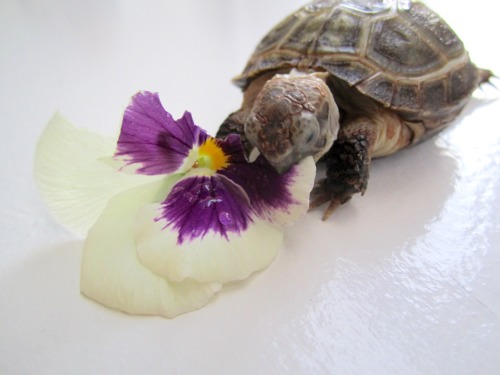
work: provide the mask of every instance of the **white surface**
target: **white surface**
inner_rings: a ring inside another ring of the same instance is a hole
[[[188,108],[198,123],[213,132],[228,113],[238,107],[241,95],[228,79],[240,72],[259,38],[279,20],[302,4],[299,0],[113,1],[28,1],[0,0],[0,111],[1,115],[0,274],[0,374],[138,374],[389,374],[498,374],[500,370],[500,102],[489,100],[499,95],[493,90],[477,94],[461,118],[439,136],[399,155],[374,163],[367,194],[342,207],[328,222],[320,222],[321,211],[314,212],[287,234],[286,247],[271,267],[242,284],[230,288],[201,310],[171,320],[129,316],[100,307],[79,294],[79,265],[82,240],[65,231],[48,215],[35,190],[32,177],[32,161],[36,138],[56,108],[75,123],[110,134],[116,130],[129,97],[141,88],[160,92],[165,107],[178,117]],[[453,0],[428,2],[446,18],[462,38],[477,64],[500,72],[497,37],[500,6],[489,0],[477,0],[459,5]]]

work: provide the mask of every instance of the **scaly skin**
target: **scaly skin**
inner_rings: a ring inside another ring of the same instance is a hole
[[[247,111],[243,110],[239,110],[230,114],[221,125],[216,133],[216,137],[222,139],[226,137],[230,134],[235,134],[239,135],[243,146],[248,155],[250,153],[253,146],[249,143],[244,133],[244,123],[248,115]]]
[[[323,220],[326,220],[333,213],[336,208],[350,200],[354,194],[359,193],[363,195],[367,187],[369,175],[369,168],[375,135],[373,123],[367,118],[360,118],[349,123],[342,128],[338,138],[330,150],[320,161],[326,163],[326,178],[318,182],[311,194],[310,210],[329,202],[328,208],[324,211]]]

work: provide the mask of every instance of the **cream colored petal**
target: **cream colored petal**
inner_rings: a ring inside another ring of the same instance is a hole
[[[169,281],[146,268],[138,259],[135,246],[134,229],[137,210],[144,204],[161,201],[166,195],[175,179],[171,178],[167,180],[146,185],[121,193],[110,201],[103,213],[89,232],[84,248],[81,275],[81,292],[90,298],[108,307],[132,314],[157,315],[171,317],[203,307],[222,286],[218,283],[209,283],[203,284],[190,279],[179,283]]]
[[[293,225],[307,213],[309,206],[310,193],[313,187],[316,173],[316,166],[313,157],[310,156],[303,159],[300,163],[296,165],[288,172],[291,176],[287,185],[287,189],[290,195],[291,203],[287,206],[269,210],[266,216],[272,224],[283,227],[287,227]]]
[[[163,220],[158,221],[154,220],[161,215],[161,205],[150,205],[140,210],[137,223],[137,249],[140,260],[151,270],[172,280],[179,281],[187,279],[193,279],[202,282],[225,282],[244,279],[251,274],[268,266],[276,256],[282,245],[283,239],[283,230],[270,225],[267,221],[254,217],[247,229],[238,233],[227,231],[227,239],[217,232],[210,231],[203,237],[198,237],[178,243],[178,232],[169,227],[165,228],[165,224]]]
[[[35,177],[40,193],[54,216],[67,228],[83,236],[95,222],[110,198],[117,193],[138,185],[156,180],[160,177],[140,176],[121,173],[99,161],[100,158],[113,154],[116,144],[116,140],[110,137],[105,137],[85,129],[77,128],[57,112],[48,123],[38,142],[35,158]]]

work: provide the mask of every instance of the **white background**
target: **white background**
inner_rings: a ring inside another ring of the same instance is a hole
[[[140,89],[158,91],[166,108],[177,118],[190,109],[197,123],[213,132],[229,112],[239,108],[241,92],[229,83],[230,78],[240,72],[258,40],[277,22],[302,4],[299,0],[66,1],[0,0],[0,231],[0,373],[5,374],[383,374],[496,374],[500,373],[500,104],[498,92],[490,88],[477,93],[461,117],[449,128],[426,143],[374,163],[367,194],[340,208],[328,222],[322,222],[320,210],[314,211],[287,233],[285,247],[272,266],[245,282],[225,290],[205,308],[170,320],[154,317],[133,317],[104,308],[79,295],[79,266],[83,240],[62,229],[47,212],[36,191],[32,176],[33,155],[37,138],[56,109],[75,123],[110,135],[116,132],[129,97]],[[500,6],[492,0],[461,2],[454,0],[428,0],[462,37],[476,64],[500,72],[498,38]]]

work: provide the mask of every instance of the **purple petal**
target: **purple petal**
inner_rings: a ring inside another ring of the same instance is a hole
[[[197,176],[185,178],[176,184],[162,205],[162,215],[155,220],[167,220],[166,227],[171,227],[178,232],[178,243],[182,244],[184,240],[191,240],[197,238],[203,238],[207,233],[212,232],[218,233],[226,239],[229,232],[240,233],[246,229],[251,221],[250,217],[252,210],[248,198],[240,188],[222,176]]]
[[[157,93],[146,92],[136,94],[125,111],[120,135],[117,146],[116,157],[123,157],[127,165],[136,164],[141,165],[137,168],[137,173],[149,175],[167,174],[175,172],[181,167],[193,146],[202,144],[208,137],[205,131],[195,125],[189,112],[185,112],[182,118],[175,121],[169,113],[164,110]]]
[[[297,203],[290,190],[290,186],[295,182],[296,172],[295,167],[283,174],[279,174],[269,164],[264,157],[259,156],[255,162],[251,163],[244,161],[238,163],[234,163],[219,172],[244,190],[249,197],[252,207],[260,217],[266,217],[268,212],[275,210],[280,210],[285,211],[292,205]]]
[[[227,155],[229,164],[248,164],[248,161],[245,155],[245,152],[239,135],[233,134],[229,134],[225,139],[221,140],[222,139],[217,139],[218,144],[221,148],[225,155]]]

